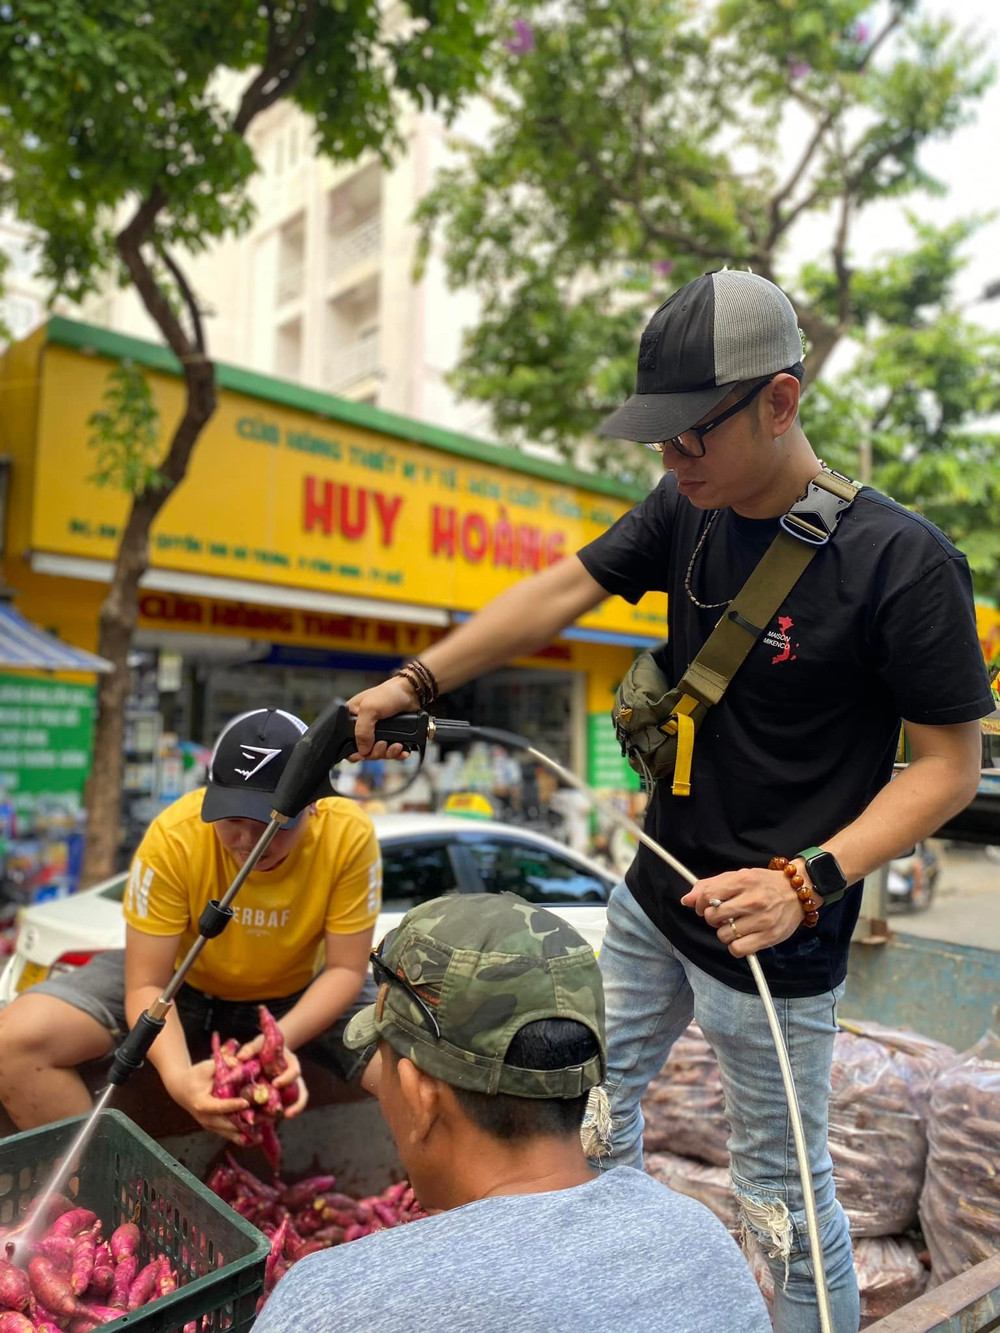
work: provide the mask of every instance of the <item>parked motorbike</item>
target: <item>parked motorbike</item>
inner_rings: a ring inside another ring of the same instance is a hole
[[[926,910],[932,902],[941,867],[938,855],[927,843],[921,842],[916,845],[908,855],[895,859],[890,863],[887,886],[890,906],[909,911]]]

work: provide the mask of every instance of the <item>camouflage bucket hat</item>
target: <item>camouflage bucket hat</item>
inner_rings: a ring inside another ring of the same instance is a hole
[[[601,1082],[606,1071],[604,996],[600,970],[593,950],[565,920],[510,893],[443,896],[412,909],[384,942],[375,977],[384,969],[400,982],[382,981],[377,1002],[352,1018],[344,1037],[347,1047],[357,1050],[382,1039],[428,1074],[468,1090],[543,1099],[574,1098]],[[509,1043],[527,1023],[552,1018],[573,1020],[586,1026],[595,1036],[599,1052],[584,1064],[556,1070],[528,1070],[504,1063]]]

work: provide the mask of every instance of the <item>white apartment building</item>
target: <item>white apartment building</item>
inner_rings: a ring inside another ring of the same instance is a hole
[[[403,123],[405,150],[389,170],[372,156],[349,165],[334,165],[313,153],[309,121],[293,104],[279,102],[252,125],[248,138],[262,169],[251,187],[257,215],[246,234],[225,240],[204,255],[183,257],[183,266],[206,312],[206,330],[212,357],[464,432],[489,433],[488,409],[478,403],[459,403],[444,381],[458,354],[462,330],[476,317],[475,294],[447,290],[440,261],[432,257],[422,283],[412,281],[417,232],[412,222],[414,208],[428,190],[437,167],[447,161],[446,131],[437,115],[408,112]],[[94,323],[147,338],[159,337],[134,291],[111,288],[84,306],[83,317]],[[462,132],[475,130],[478,111],[466,112]]]
[[[26,336],[47,317],[50,287],[38,274],[38,252],[30,229],[8,212],[0,213],[0,250],[7,258],[7,265],[0,280],[0,317],[11,341],[17,341]],[[67,309],[66,303],[59,303],[60,312]]]

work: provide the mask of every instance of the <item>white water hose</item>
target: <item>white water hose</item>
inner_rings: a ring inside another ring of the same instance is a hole
[[[834,1333],[816,1209],[815,1195],[798,1100],[786,1047],[771,994],[758,960],[754,954],[748,954],[747,959],[762,1001],[777,1055],[791,1122],[802,1188],[811,1255],[813,1262],[817,1303],[822,1333]],[[643,830],[630,817],[602,798],[580,778],[537,749],[528,746],[528,753],[564,781],[584,794],[592,804],[608,818],[627,830],[692,886],[697,882],[697,877]]]

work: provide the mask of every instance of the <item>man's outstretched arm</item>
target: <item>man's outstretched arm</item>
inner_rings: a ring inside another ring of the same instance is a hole
[[[607,598],[608,594],[593,578],[575,554],[539,574],[518,583],[497,596],[467,622],[420,655],[422,660],[434,675],[442,694],[507,662],[545,647],[573,622]],[[388,753],[383,742],[374,745],[375,722],[418,707],[414,691],[403,677],[395,677],[353,697],[348,704],[357,717],[356,734],[359,756],[378,758]],[[389,757],[399,757],[403,750],[396,745],[388,751]]]

